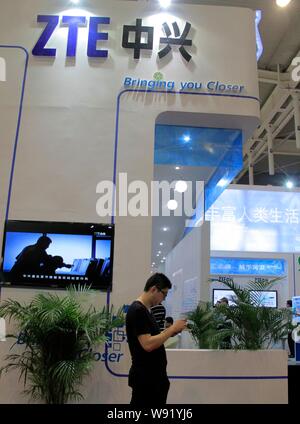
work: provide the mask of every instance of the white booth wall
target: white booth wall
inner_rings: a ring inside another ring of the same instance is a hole
[[[96,204],[99,197],[95,189],[100,181],[113,179],[115,160],[117,173],[127,172],[129,182],[137,179],[149,183],[153,177],[153,164],[155,121],[159,114],[166,111],[199,113],[198,125],[219,128],[242,129],[245,140],[259,124],[259,109],[254,16],[253,11],[246,9],[175,4],[170,12],[162,15],[157,5],[148,2],[114,1],[90,1],[86,8],[71,11],[63,1],[37,0],[26,2],[12,0],[1,5],[0,26],[1,45],[12,46],[21,45],[30,52],[22,110],[19,108],[26,57],[23,49],[0,47],[0,54],[7,62],[7,81],[0,84],[0,126],[2,139],[0,161],[1,178],[0,183],[1,202],[0,207],[1,232],[5,218],[15,141],[18,140],[8,219],[110,223],[110,217],[99,217],[96,211]],[[258,396],[261,391],[247,390],[249,380],[256,381],[255,359],[247,370],[253,376],[244,375],[242,365],[237,371],[240,380],[224,375],[222,355],[215,355],[208,371],[214,373],[214,378],[197,378],[202,351],[192,353],[176,351],[169,358],[170,369],[181,371],[181,379],[174,377],[169,401],[213,403],[221,403],[228,378],[231,382],[231,392],[237,403],[287,402],[287,387],[285,369],[281,367],[277,374],[284,376],[274,382],[271,369],[260,380],[267,397]],[[131,302],[140,293],[149,274],[151,261],[151,217],[116,217],[113,281],[111,301],[116,307]],[[102,31],[109,33],[108,41],[99,44],[110,51],[107,59],[89,59],[86,54],[88,27],[79,28],[76,59],[66,59],[67,28],[60,25],[55,31],[47,47],[57,47],[56,58],[34,57],[30,53],[43,29],[36,23],[38,14],[70,15],[75,13],[86,16],[110,16],[111,24]],[[119,359],[103,360],[103,356],[96,352],[97,366],[84,388],[87,403],[127,403],[130,397],[127,378],[130,361],[123,329],[112,338],[109,352],[121,352]],[[244,97],[204,96],[197,93],[165,93],[124,91],[124,77],[152,79],[157,69],[180,88],[180,81],[218,81],[245,86]],[[186,21],[192,22],[193,33],[192,60],[188,65],[175,50],[171,56],[159,62],[156,55],[158,48],[161,23],[176,20],[183,26]],[[133,59],[133,50],[121,48],[123,25],[133,24],[137,18],[143,18],[143,24],[155,27],[154,53],[142,52],[140,60]],[[29,402],[21,396],[22,383],[13,372],[0,379],[0,403]],[[29,299],[39,290],[4,288],[1,292],[1,299],[12,298],[21,302]],[[106,294],[100,292],[91,302],[97,305],[106,303]],[[7,342],[0,342],[1,363],[10,346]],[[182,363],[190,362],[189,375],[182,374]],[[193,398],[190,398],[190,376],[194,376]],[[205,396],[205,383],[209,379],[211,391]],[[17,129],[18,115],[20,119],[19,133]]]
[[[58,26],[47,46],[57,48],[57,56],[51,59],[30,56],[28,69],[9,213],[9,219],[86,222],[111,222],[109,217],[102,218],[97,215],[96,204],[99,197],[95,189],[100,181],[113,179],[114,163],[116,158],[116,172],[128,172],[128,182],[138,179],[150,184],[153,174],[153,164],[155,121],[158,115],[165,111],[198,112],[198,124],[207,126],[207,114],[211,115],[211,126],[243,129],[246,137],[259,123],[258,85],[256,69],[254,13],[247,9],[186,5],[173,5],[171,16],[160,13],[158,6],[146,2],[102,1],[100,5],[93,0],[88,8],[75,12],[87,16],[111,16],[111,24],[104,29],[109,33],[108,41],[101,47],[109,50],[108,58],[99,60],[86,58],[87,27],[79,28],[76,60],[66,59],[67,28]],[[150,269],[151,259],[151,217],[116,217],[112,302],[118,304],[130,302],[140,290]],[[174,18],[182,23],[190,21],[194,29],[193,44],[196,49],[189,65],[175,53],[158,64],[156,54],[143,53],[140,60],[133,59],[133,50],[121,48],[122,26],[134,22],[136,17],[141,17],[145,25],[152,25],[156,28],[155,50],[158,46],[158,38],[163,20]],[[1,43],[7,45],[23,45],[30,52],[41,34],[41,28],[36,22],[37,14],[72,14],[72,10],[66,10],[64,2],[34,1],[29,4],[13,0],[3,5],[0,21]],[[158,68],[163,72],[167,80],[174,80],[178,87],[181,81],[214,81],[234,82],[244,86],[247,98],[182,94],[123,92],[123,83],[126,76],[151,79]],[[1,223],[4,219],[13,144],[12,129],[18,123],[7,119],[7,114],[0,113],[0,125],[7,155],[0,157],[0,168],[4,176],[0,192],[4,194],[1,204]],[[0,96],[0,110],[10,110],[10,105],[18,104],[19,96],[15,92],[16,80],[8,78],[6,84],[12,91],[12,96]],[[23,51],[16,50],[12,57],[7,57],[8,69],[14,68],[22,75],[25,58]],[[1,57],[11,53],[9,49],[0,49]],[[107,297],[99,293],[103,303]],[[117,142],[117,159],[114,155]],[[129,241],[133,248],[127,249]]]

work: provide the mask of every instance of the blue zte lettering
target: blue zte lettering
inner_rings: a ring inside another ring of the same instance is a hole
[[[68,39],[67,44],[67,54],[66,52],[67,57],[75,57],[76,55],[76,51],[78,35],[78,27],[79,25],[83,26],[86,25],[86,18],[83,16],[63,16],[62,21],[62,23],[68,25],[69,27]]]
[[[91,17],[90,19],[89,30],[88,45],[87,52],[88,57],[98,57],[107,58],[108,54],[108,50],[97,50],[97,41],[100,40],[104,41],[108,40],[108,33],[106,33],[98,32],[98,25],[101,24],[106,24],[106,25],[110,24],[110,18],[108,17]]]
[[[36,56],[47,56],[51,57],[56,56],[56,49],[54,48],[45,48],[45,46],[49,40],[59,22],[59,16],[53,15],[38,15],[37,20],[37,22],[48,22],[43,32],[32,51],[32,54]]]
[[[87,53],[88,57],[107,58],[108,56],[108,50],[101,49],[97,48],[98,41],[108,41],[108,33],[99,31],[99,25],[110,25],[110,17],[91,17],[89,20],[89,32],[87,48]],[[37,15],[37,22],[47,22],[47,24],[39,39],[33,49],[32,54],[36,56],[41,56],[56,57],[56,48],[44,48],[50,39],[59,23],[59,15]],[[75,57],[76,53],[78,36],[78,27],[87,25],[87,20],[85,16],[62,16],[62,25],[69,26],[66,54],[67,57]]]

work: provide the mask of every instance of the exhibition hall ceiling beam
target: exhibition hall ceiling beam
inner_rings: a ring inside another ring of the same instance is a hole
[[[298,92],[297,87],[298,83],[291,78],[291,74],[293,67],[291,64],[285,73],[270,73],[266,71],[259,70],[258,73],[261,78],[269,81],[273,80],[276,85],[272,93],[267,100],[261,110],[261,124],[254,133],[254,135],[244,144],[244,164],[243,169],[235,180],[236,183],[247,172],[249,171],[250,181],[253,185],[252,172],[252,168],[262,155],[265,156],[265,152],[268,148],[268,130],[269,132],[269,153],[274,154],[270,149],[271,141],[270,136],[274,140],[295,115],[295,107],[297,104],[297,111],[299,112]],[[295,147],[299,145],[299,133],[295,139]],[[295,55],[300,57],[300,51]],[[299,113],[297,117],[299,118]]]

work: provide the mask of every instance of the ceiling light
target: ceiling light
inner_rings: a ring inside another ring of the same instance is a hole
[[[191,141],[191,137],[188,135],[184,135],[183,138],[184,142],[190,142]]]
[[[161,263],[164,263],[164,260],[161,260]]]
[[[71,0],[71,3],[75,4],[79,4],[80,0]]]
[[[158,251],[158,254],[161,254],[161,251]]]
[[[162,8],[166,8],[170,6],[171,2],[171,0],[159,0],[160,4],[160,5]]]
[[[292,181],[288,181],[286,182],[286,186],[288,189],[292,189],[294,187],[294,183]]]
[[[158,254],[155,256],[159,257],[161,255]]]
[[[167,208],[170,210],[176,210],[178,206],[178,204],[176,200],[169,200],[167,204]]]
[[[289,4],[291,0],[276,0],[276,4],[280,7],[285,7]]]
[[[229,184],[229,181],[227,179],[223,178],[222,179],[221,178],[217,184],[217,186],[222,187],[224,187]]]
[[[256,51],[256,55],[257,61],[259,60],[263,53],[264,48],[260,32],[259,25],[262,18],[262,11],[260,10],[256,10],[255,24],[256,28],[256,47],[257,45]]]
[[[186,191],[187,189],[187,183],[184,181],[177,181],[175,185],[175,191],[176,191],[180,193],[182,193]]]
[[[161,229],[165,232],[168,231],[168,227],[164,227]]]
[[[163,246],[163,243],[162,242],[158,243],[161,245],[159,246]]]
[[[180,168],[181,167],[177,166],[176,165],[175,170],[180,170]]]

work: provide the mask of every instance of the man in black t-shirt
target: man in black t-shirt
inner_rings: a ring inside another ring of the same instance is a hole
[[[161,302],[166,298],[168,291],[172,286],[170,281],[164,274],[156,273],[147,280],[143,293],[131,305],[128,310],[126,318],[126,329],[128,342],[132,360],[132,364],[129,374],[129,385],[132,389],[132,395],[131,404],[137,406],[144,406],[165,405],[170,384],[168,379],[166,370],[167,364],[166,352],[164,346],[164,342],[170,337],[182,331],[186,326],[186,320],[178,320],[170,327],[161,332],[153,315],[151,314],[150,309]]]

